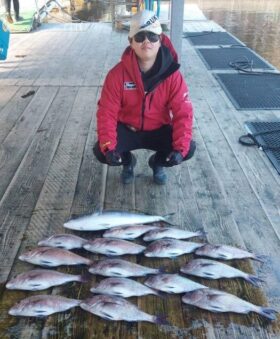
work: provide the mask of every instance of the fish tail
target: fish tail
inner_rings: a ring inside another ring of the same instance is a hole
[[[153,316],[153,320],[152,322],[156,323],[154,324],[165,325],[169,325],[169,323],[166,319],[166,316],[162,315],[157,315],[159,316]]]
[[[275,310],[270,308],[264,307],[259,307],[258,313],[263,316],[271,320],[276,320],[276,314],[279,313]]]
[[[154,295],[156,295],[162,299],[165,300],[167,299],[167,294],[163,292],[154,290]]]
[[[264,280],[261,279],[253,275],[249,275],[245,277],[245,280],[249,282],[255,286],[259,286],[260,283],[264,281]]]
[[[256,255],[252,258],[260,262],[264,263],[267,257],[264,255]]]
[[[205,238],[207,238],[207,236],[208,232],[204,231],[203,229],[199,229],[197,232],[197,236]]]
[[[89,272],[86,272],[86,273],[79,275],[78,276],[78,281],[82,283],[85,283],[89,281],[92,276]]]
[[[166,273],[166,267],[165,266],[161,266],[160,268],[159,266],[158,272],[159,274]]]
[[[166,223],[174,226],[174,223],[172,223],[169,221],[168,220],[171,216],[175,215],[175,212],[171,212],[173,213],[169,213],[162,216],[164,222]]]

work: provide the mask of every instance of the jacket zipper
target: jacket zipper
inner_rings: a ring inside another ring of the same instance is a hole
[[[148,92],[146,92],[143,99],[142,105],[141,120],[141,131],[143,131],[144,125],[144,117],[145,109],[146,97],[148,94]]]

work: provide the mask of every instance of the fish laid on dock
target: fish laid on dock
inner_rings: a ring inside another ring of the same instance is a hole
[[[199,243],[183,241],[175,239],[160,239],[162,240],[157,240],[153,242],[148,246],[144,252],[145,257],[155,257],[170,258],[179,256],[185,254],[194,252],[195,250],[204,245],[203,243]]]
[[[130,322],[138,322],[142,321],[154,323],[159,324],[166,324],[167,322],[160,317],[151,315],[146,313],[142,311],[136,306],[125,299],[115,296],[101,295],[97,295],[84,301],[80,305],[81,308],[102,318],[108,320],[120,321],[122,320]]]
[[[53,270],[41,269],[37,269],[39,270],[34,270],[22,273],[12,279],[6,284],[6,288],[10,289],[23,290],[30,290],[34,291],[39,290],[43,290],[53,286],[58,286],[70,282],[85,282],[89,279],[84,275],[76,275],[59,272]]]
[[[45,246],[62,248],[70,250],[71,249],[82,248],[83,246],[88,240],[82,238],[75,235],[69,234],[56,234],[49,237],[38,242],[38,246]]]
[[[79,217],[75,219],[69,220],[68,222],[64,223],[64,227],[75,230],[86,231],[93,231],[109,229],[113,227],[125,225],[145,224],[150,223],[161,221],[166,221],[166,218],[162,216],[150,215],[133,213],[118,211],[107,211],[100,213],[95,213],[88,215]]]
[[[206,244],[202,247],[201,247],[195,251],[196,256],[197,255],[204,256],[212,258],[225,260],[240,259],[249,258],[263,262],[265,257],[262,255],[257,255],[255,254],[242,249],[226,245],[218,245]]]
[[[100,260],[95,262],[90,266],[89,271],[90,273],[110,277],[137,277],[144,276],[152,274],[158,274],[162,271],[159,269],[151,268],[139,265],[125,260],[119,259],[107,259],[105,260]]]
[[[93,262],[88,259],[73,253],[67,250],[58,248],[48,247],[37,247],[39,248],[32,249],[20,255],[19,258],[20,260],[28,262],[37,265],[49,267],[54,267],[62,265],[89,265]]]
[[[246,314],[250,312],[254,312],[259,314],[271,320],[275,320],[277,311],[273,309],[265,307],[258,306],[237,297],[237,296],[221,291],[209,288],[205,289],[193,291],[187,293],[182,297],[182,301],[187,304],[193,305],[198,307],[204,309],[214,312],[230,312]]]
[[[115,227],[106,231],[103,235],[103,237],[108,238],[112,238],[125,239],[130,240],[135,239],[148,232],[152,230],[156,230],[160,228],[161,227],[150,225],[146,225],[142,224],[144,225],[135,225],[121,226]]]
[[[101,281],[97,286],[90,289],[91,292],[98,294],[114,295],[119,296],[126,298],[134,296],[155,295],[159,295],[159,292],[151,288],[131,279],[123,278],[119,278],[113,277],[115,278],[108,278]]]
[[[44,317],[58,312],[62,312],[74,307],[79,306],[81,301],[80,300],[72,299],[67,298],[56,295],[35,295],[22,300],[15,305],[9,310],[9,314],[15,316],[41,317]]]
[[[116,256],[128,254],[132,254],[130,255],[142,253],[146,248],[145,246],[139,245],[125,240],[117,239],[101,238],[97,238],[92,241],[89,241],[82,247],[90,252],[102,254],[110,256]]]
[[[205,237],[206,233],[206,232],[199,230],[195,232],[193,232],[177,228],[166,227],[162,227],[154,230],[152,230],[145,234],[143,238],[144,241],[153,241],[162,239],[166,238],[179,239],[186,239],[194,237]]]
[[[198,283],[197,283],[189,279],[183,277],[178,274],[161,274],[153,276],[152,276],[147,279],[144,283],[146,285],[154,289],[165,292],[169,293],[173,293],[177,294],[192,291],[197,289],[201,289],[206,288],[208,287]]]
[[[262,281],[264,281],[253,275],[244,272],[229,265],[212,260],[206,259],[193,259],[185,265],[180,269],[181,272],[195,276],[200,277],[211,279],[230,278],[242,278],[248,282],[249,282],[256,286]]]

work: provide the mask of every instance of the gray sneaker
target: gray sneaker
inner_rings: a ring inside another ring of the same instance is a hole
[[[161,166],[155,165],[154,161],[155,155],[154,153],[149,159],[149,161],[148,163],[150,168],[152,168],[153,172],[153,179],[156,184],[161,185],[165,185],[167,181],[167,177],[164,168]]]

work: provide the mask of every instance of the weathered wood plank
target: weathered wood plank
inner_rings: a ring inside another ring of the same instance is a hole
[[[0,146],[0,173],[1,177],[0,188],[0,198],[2,197],[27,150],[31,142],[51,104],[57,92],[57,88],[40,88],[33,97],[31,102],[26,108],[20,119],[16,123],[11,131],[7,136]]]
[[[22,95],[32,90],[38,91],[36,87],[14,87],[10,86],[12,87],[7,87],[11,90],[15,90],[17,91],[11,99],[6,104],[0,112],[0,145],[16,123],[20,116],[24,111],[32,99],[32,95],[26,98],[21,98]]]
[[[69,213],[74,193],[86,138],[92,114],[91,106],[95,100],[95,96],[90,96],[89,92],[94,93],[93,89],[83,88],[77,92],[77,89],[71,89],[71,100],[68,99],[68,110],[66,109],[61,113],[65,126],[60,135],[60,142],[58,148],[52,146],[52,150],[55,154],[46,179],[29,224],[26,230],[27,236],[24,237],[19,252],[25,251],[29,247],[34,247],[40,239],[54,233],[60,233],[64,231],[63,224]],[[12,271],[13,274],[21,272],[31,268],[31,265],[16,261]],[[19,322],[19,331],[18,338],[24,338],[28,330],[26,321]],[[56,322],[56,315],[47,320],[46,324]],[[42,321],[37,330],[38,336],[43,325]],[[69,88],[65,90],[66,98],[70,93]],[[51,331],[50,327],[43,332]],[[64,315],[58,318],[60,322]],[[68,118],[69,112],[71,117]],[[13,322],[17,323],[15,319]],[[35,333],[33,328],[33,334]]]

